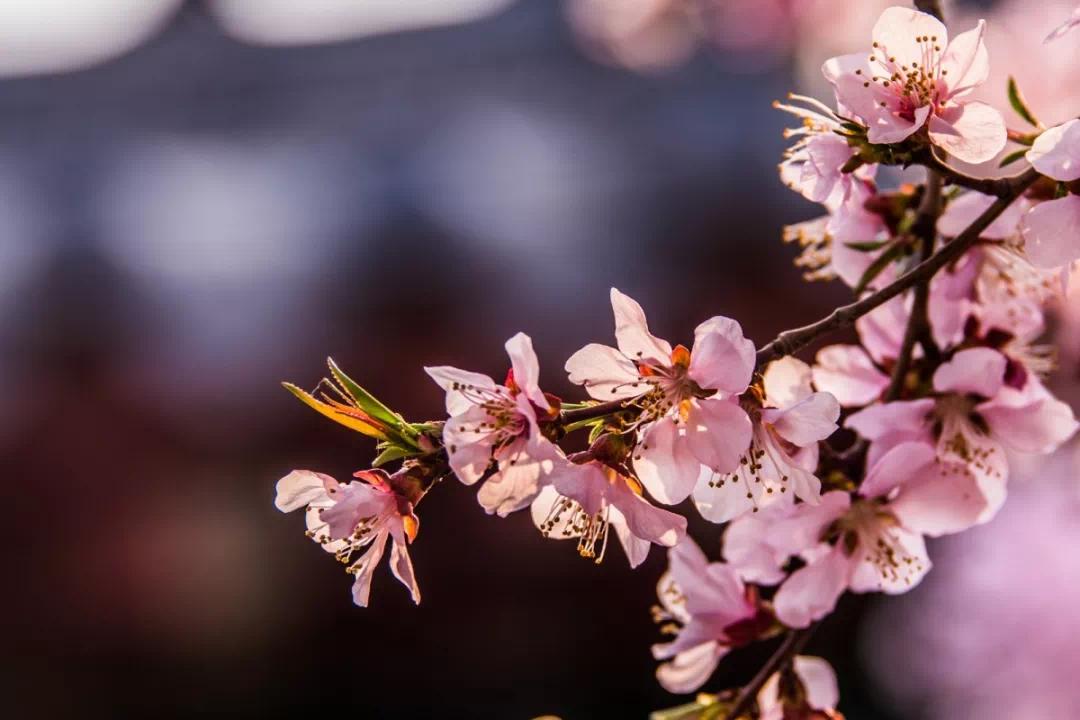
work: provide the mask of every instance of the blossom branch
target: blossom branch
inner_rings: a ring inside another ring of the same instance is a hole
[[[968,175],[949,165],[938,157],[931,148],[927,148],[915,155],[915,163],[939,174],[950,184],[962,187],[1000,198],[1011,196],[1025,177],[1026,173],[1007,177],[995,178],[979,178]]]
[[[999,198],[981,214],[959,235],[935,254],[884,288],[853,303],[837,308],[824,318],[808,325],[783,332],[757,352],[757,363],[759,368],[777,358],[795,353],[821,336],[850,325],[857,319],[919,283],[930,279],[939,271],[959,258],[978,241],[980,234],[1011,205],[1014,200],[1040,177],[1040,173],[1032,168],[1017,177],[1009,194]]]
[[[725,716],[725,720],[735,720],[748,710],[763,686],[774,673],[780,670],[794,659],[804,648],[816,628],[816,624],[803,629],[789,631],[783,642],[761,668],[751,681],[741,688],[733,704]]]
[[[916,284],[911,312],[889,384],[883,396],[883,402],[889,402],[898,398],[902,392],[912,360],[916,343],[921,341],[926,350],[935,349],[927,313],[931,277]],[[936,172],[928,171],[924,194],[913,228],[920,241],[920,261],[925,262],[933,253],[937,219],[940,214],[942,179]]]

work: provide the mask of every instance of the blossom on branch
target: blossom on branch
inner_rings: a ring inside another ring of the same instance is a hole
[[[383,555],[387,540],[392,539],[390,566],[394,575],[409,591],[414,602],[419,604],[420,594],[406,544],[416,538],[419,522],[412,509],[416,497],[406,469],[392,476],[380,469],[355,472],[358,482],[339,483],[329,475],[303,470],[294,470],[278,482],[275,506],[285,513],[306,506],[307,536],[347,566],[347,571],[355,577],[352,592],[354,602],[361,607],[367,607],[373,574]],[[356,562],[351,562],[352,555],[367,547]]]
[[[591,343],[574,354],[565,364],[571,382],[584,386],[590,396],[599,400],[623,400],[639,413],[632,427],[638,431],[639,443],[633,459],[634,470],[649,493],[661,503],[674,504],[683,501],[695,487],[702,465],[719,474],[733,471],[750,442],[751,422],[737,398],[748,387],[755,364],[754,343],[744,338],[740,325],[732,319],[716,316],[698,325],[692,351],[681,345],[674,347],[650,333],[643,309],[635,301],[613,288],[610,295],[615,317],[617,348]]]
[[[790,667],[773,674],[764,684],[758,694],[759,720],[843,720],[835,710],[839,700],[839,690],[836,675],[829,663],[824,658],[800,655],[794,658]]]
[[[680,515],[655,507],[644,498],[640,484],[633,478],[598,460],[592,459],[579,463],[561,463],[553,470],[550,484],[539,493],[531,507],[532,518],[545,537],[555,539],[577,539],[579,555],[601,562],[605,554],[610,529],[614,529],[632,568],[640,565],[646,559],[651,543],[672,548],[685,538],[686,519]]]
[[[556,446],[540,433],[538,419],[552,419],[559,411],[539,388],[539,365],[530,337],[519,332],[505,344],[512,366],[505,383],[501,386],[488,376],[445,366],[425,368],[426,372],[446,391],[446,408],[450,416],[441,434],[451,467],[459,479],[468,486],[487,478],[478,494],[479,503],[489,512],[504,516],[529,505],[539,492],[555,462],[565,462]]]
[[[1080,258],[1080,195],[1068,191],[1064,196],[1041,203],[1024,216],[1022,230],[1026,254],[1036,266],[1047,268],[1062,266]],[[1027,159],[1040,172],[1062,183],[1074,183],[1080,179],[1080,120],[1074,119],[1044,132],[1038,137],[1026,155]],[[1073,185],[1073,190],[1080,191]]]
[[[867,127],[867,140],[875,144],[893,144],[901,142],[924,130],[929,142],[965,162],[978,163],[993,159],[1006,144],[1006,126],[999,112],[985,103],[968,100],[964,97],[985,81],[989,70],[988,54],[983,41],[985,22],[949,41],[945,25],[931,15],[902,7],[892,7],[885,10],[874,27],[872,51],[835,57],[824,63],[823,72],[834,88],[842,113],[850,112]]]
[[[653,608],[655,621],[663,624],[662,630],[677,635],[673,641],[652,646],[653,656],[659,660],[666,660],[655,672],[662,687],[673,693],[687,693],[696,690],[712,675],[722,657],[733,649],[753,642],[774,624],[772,616],[760,606],[755,588],[745,585],[733,567],[723,563],[710,563],[699,547],[690,538],[668,551],[669,566],[658,582],[657,593],[661,606]]]

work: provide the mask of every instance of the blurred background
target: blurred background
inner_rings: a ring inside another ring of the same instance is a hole
[[[347,575],[303,536],[302,518],[274,511],[274,482],[295,466],[346,477],[373,459],[369,441],[318,417],[278,387],[282,379],[313,387],[328,355],[410,419],[440,417],[443,394],[422,374],[423,365],[450,364],[502,376],[504,339],[521,329],[535,338],[545,389],[573,397],[560,365],[580,345],[610,338],[609,285],[641,300],[658,335],[683,338],[708,314],[736,316],[756,343],[819,316],[848,297],[839,285],[801,283],[780,227],[819,214],[775,178],[788,119],[769,105],[790,90],[824,95],[817,67],[828,56],[863,48],[883,1],[864,0],[0,0],[0,457],[9,512],[0,675],[0,713],[13,719],[172,716],[286,717],[345,711],[358,718],[632,718],[681,702],[656,685],[648,646],[661,638],[648,616],[665,558],[658,550],[634,573],[617,550],[599,567],[539,535],[525,512],[502,522],[485,516],[467,487],[446,482],[421,506],[422,530],[411,551],[425,601],[418,608],[381,567],[368,610],[352,606]],[[1080,570],[1070,552],[1080,535],[1075,453],[1069,448],[1047,465],[1025,465],[1004,512],[994,523],[931,548],[938,568],[918,590],[899,600],[848,597],[810,645],[836,665],[848,718],[1076,718],[1080,712],[1076,644]],[[999,72],[985,92],[1003,106],[1005,63],[1045,121],[1062,121],[1080,108],[1078,41],[1040,42],[1076,4],[1068,0],[954,4],[954,29],[988,17],[991,59]],[[1080,323],[1068,305],[1058,314],[1066,367],[1057,387],[1068,394],[1076,375]],[[731,656],[707,687],[719,689],[749,679],[769,647]]]

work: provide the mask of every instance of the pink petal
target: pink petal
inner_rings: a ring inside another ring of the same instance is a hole
[[[390,566],[394,575],[410,592],[412,601],[416,604],[420,604],[420,590],[414,574],[413,568],[407,547],[403,538],[395,537],[391,549]]]
[[[925,63],[928,43],[917,42],[916,37],[929,36],[932,44],[946,49],[948,45],[948,33],[945,25],[931,15],[917,11],[907,7],[894,6],[885,9],[879,17],[872,30],[872,39],[877,44],[878,56],[882,58],[895,59],[895,66],[914,65],[921,65]]]
[[[880,371],[861,347],[854,345],[834,345],[823,348],[817,353],[812,373],[814,384],[819,390],[831,393],[843,407],[855,407],[868,404],[876,400],[889,384],[889,377]]]
[[[691,452],[685,436],[672,418],[664,418],[649,425],[643,433],[639,447],[634,459],[634,467],[642,484],[658,502],[669,505],[676,504],[688,497],[696,484],[701,464]]]
[[[276,485],[275,507],[282,512],[290,512],[315,502],[328,499],[328,490],[337,487],[337,482],[330,476],[320,473],[304,470],[294,470],[284,477],[280,479]]]
[[[539,387],[539,367],[537,357],[530,337],[523,333],[518,333],[506,342],[505,347],[511,361],[515,383],[534,405],[545,410],[549,408],[549,402]]]
[[[692,453],[700,463],[718,474],[732,472],[749,446],[753,429],[749,418],[746,413],[736,402],[713,398],[692,400],[685,427],[686,440]]]
[[[947,97],[950,98],[965,94],[986,81],[990,68],[987,49],[983,40],[986,22],[980,19],[976,27],[957,36],[949,44],[939,66],[942,71],[942,77],[948,88]]]
[[[587,393],[593,398],[606,401],[634,397],[647,391],[652,387],[642,381],[634,364],[615,348],[593,343],[579,350],[567,360],[565,367],[571,382],[585,387]]]
[[[1080,25],[1080,5],[1073,12],[1068,20],[1056,28],[1045,38],[1044,42],[1049,42],[1057,39],[1063,36],[1073,28]]]
[[[1074,119],[1044,131],[1034,142],[1031,148],[1026,154],[1026,159],[1040,172],[1056,180],[1067,182],[1080,179],[1080,119]]]
[[[925,105],[915,109],[911,121],[900,114],[900,105],[896,96],[886,88],[872,82],[867,85],[867,70],[861,75],[842,75],[835,81],[835,90],[838,101],[858,115],[866,124],[868,129],[867,138],[872,143],[883,144],[900,143],[919,130],[930,116],[931,106]]]
[[[972,222],[995,202],[997,198],[976,192],[968,192],[951,201],[938,221],[937,228],[940,233],[948,237],[955,237],[963,232]],[[1029,205],[1025,198],[1020,198],[1012,204],[979,235],[983,238],[1003,240],[1015,237],[1019,231],[1020,222]]]
[[[927,442],[904,442],[893,447],[871,466],[859,488],[860,495],[867,497],[884,497],[896,488],[922,476],[934,462],[936,458],[935,448]]]
[[[477,495],[478,502],[489,514],[493,513],[502,517],[528,506],[546,483],[555,462],[567,462],[552,443],[542,436],[535,435],[530,437],[521,436],[508,446],[501,448],[497,453],[498,471],[484,483]]]
[[[486,423],[491,419],[487,411],[477,406],[471,406],[468,410],[449,419],[443,428],[443,441],[447,449],[450,466],[462,483],[472,485],[480,479],[490,463],[492,454],[493,440],[491,431],[480,428],[481,423]]]
[[[854,151],[843,138],[833,134],[813,136],[809,139],[804,147],[807,160],[802,164],[799,186],[804,197],[814,202],[826,202],[843,184],[847,178],[840,170],[852,156]]]
[[[374,571],[382,557],[388,536],[388,532],[384,530],[378,533],[367,551],[351,566],[355,579],[352,588],[352,595],[354,603],[361,607],[367,607],[369,599],[371,584]]]
[[[719,390],[731,394],[741,394],[748,386],[756,361],[754,344],[744,337],[741,326],[734,320],[720,316],[714,316],[699,325],[695,330],[695,338],[687,375],[703,388]]]
[[[976,164],[993,159],[1007,144],[1007,132],[1004,120],[998,110],[981,102],[967,102],[941,110],[930,118],[928,126],[929,136],[933,143],[961,161]]]
[[[794,573],[781,586],[773,601],[777,618],[786,625],[793,628],[804,628],[831,612],[840,596],[847,586],[853,563],[837,545]]]
[[[931,536],[938,536],[963,531],[977,524],[987,509],[988,503],[973,476],[948,465],[949,464],[929,466],[923,473],[905,483],[898,497],[889,503],[889,508],[903,526],[914,532]]]
[[[987,423],[995,436],[1010,447],[1021,452],[1044,454],[1053,452],[1074,434],[1078,425],[1071,407],[1052,396],[1044,390],[1037,393],[1024,393],[1006,387],[998,397],[977,407],[977,411]]]
[[[676,655],[675,659],[658,667],[656,674],[658,680],[662,687],[669,692],[679,694],[692,692],[705,683],[714,672],[721,658],[730,650],[713,640]]]
[[[856,321],[856,328],[863,346],[874,360],[880,364],[896,358],[902,343],[909,312],[902,296],[897,296]]]
[[[457,415],[476,405],[474,401],[466,397],[458,388],[475,388],[491,393],[500,393],[505,392],[505,388],[499,390],[497,384],[488,376],[478,373],[471,372],[448,366],[424,367],[426,373],[446,392],[446,410],[449,415]]]
[[[625,483],[620,482],[610,486],[609,500],[614,508],[619,510],[624,517],[627,528],[637,538],[668,547],[673,547],[685,537],[687,521],[683,516],[655,507],[626,487]]]
[[[804,447],[825,439],[835,432],[841,408],[835,397],[826,392],[817,392],[796,404],[783,410],[767,409],[762,410],[762,420],[770,424],[781,437],[799,447]]]
[[[792,406],[804,400],[813,393],[811,367],[804,362],[792,356],[786,356],[769,364],[763,374],[763,385],[765,393],[765,401],[768,406],[776,408],[784,408]]]
[[[548,485],[543,488],[534,500],[530,508],[530,514],[536,527],[541,529],[550,516],[555,507],[563,498],[553,485]],[[570,539],[579,537],[582,531],[573,524],[573,515],[569,512],[562,512],[559,516],[559,521],[545,536],[550,539]]]
[[[649,331],[644,311],[636,301],[612,287],[610,296],[615,318],[615,333],[619,350],[629,358],[666,366],[670,364],[672,348],[669,343],[652,335]]]
[[[938,367],[933,376],[933,386],[938,392],[969,393],[989,397],[996,395],[1003,385],[1008,362],[1004,355],[993,349],[982,347],[977,347],[959,351],[954,354],[951,360]]]
[[[615,533],[632,569],[641,565],[647,558],[651,545],[649,541],[634,536],[628,527],[622,514],[615,508],[611,508],[608,515],[611,528]]]
[[[904,527],[889,527],[888,532],[888,542],[895,554],[895,559],[899,566],[893,571],[884,572],[876,560],[880,557],[878,548],[858,547],[855,557],[859,560],[851,576],[850,587],[853,592],[883,592],[889,594],[899,594],[907,592],[919,584],[932,567],[922,535],[911,531]],[[860,537],[860,543],[867,539]]]
[[[839,703],[839,693],[837,677],[830,664],[820,657],[806,656],[799,655],[794,659],[793,666],[796,674],[802,683],[807,695],[807,701],[810,707],[820,710],[832,710]]]
[[[1022,225],[1025,254],[1034,266],[1041,268],[1053,268],[1061,266],[1080,258],[1080,196],[1070,195],[1062,198],[1041,203],[1035,206],[1024,218]]]

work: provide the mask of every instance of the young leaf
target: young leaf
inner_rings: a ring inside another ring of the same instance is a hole
[[[372,467],[379,467],[389,462],[403,458],[417,456],[418,452],[414,450],[395,445],[389,445],[376,457],[372,463]]]
[[[307,405],[326,417],[344,426],[370,437],[387,441],[388,437],[382,424],[370,416],[360,410],[339,404],[331,404],[320,400],[291,383],[283,383],[284,387]]]
[[[1008,80],[1007,91],[1009,101],[1014,110],[1027,122],[1034,127],[1040,127],[1041,125],[1027,106],[1026,102],[1019,89],[1014,77],[1010,76]]]
[[[875,251],[885,246],[889,241],[879,241],[857,242],[844,243],[846,247],[862,252],[870,252]]]
[[[1028,151],[1025,147],[1009,154],[1002,159],[999,164],[999,167],[1005,167],[1023,158]]]
[[[860,295],[877,276],[892,262],[902,253],[904,245],[897,239],[885,250],[873,262],[866,270],[854,289],[855,296]]]
[[[331,357],[327,360],[331,373],[335,379],[363,411],[372,417],[382,421],[397,430],[412,434],[412,430],[401,416],[391,410],[367,391],[346,375],[337,365]]]

